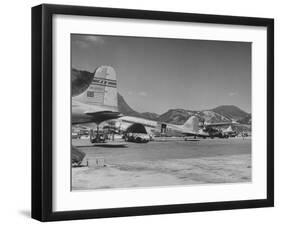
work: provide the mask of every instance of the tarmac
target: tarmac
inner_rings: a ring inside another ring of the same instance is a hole
[[[72,140],[72,144],[85,153],[86,155],[83,161],[83,165],[89,165],[86,167],[72,167],[72,190],[111,189],[139,187],[165,186],[178,185],[189,185],[227,183],[247,183],[251,182],[251,139],[234,138],[226,139],[203,139],[197,142],[191,141],[185,141],[182,139],[172,139],[164,141],[152,141],[145,144],[127,143],[127,147],[110,147],[94,146],[87,140]]]

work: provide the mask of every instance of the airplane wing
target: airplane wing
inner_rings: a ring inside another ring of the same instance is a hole
[[[143,125],[147,127],[156,128],[157,126],[157,122],[155,121],[142,118],[130,116],[123,116],[119,119],[123,122],[130,123],[134,124],[132,123],[138,123]]]
[[[100,111],[98,112],[86,112],[85,114],[89,116],[91,116],[92,120],[95,121],[104,121],[112,119],[114,119],[118,118],[122,116],[122,114],[118,112],[108,111]]]
[[[224,122],[212,123],[208,123],[204,124],[204,126],[205,128],[217,126],[221,126],[234,125],[239,125],[237,124],[239,123],[235,122],[231,121],[233,122]]]
[[[120,112],[108,111],[99,111],[95,112],[86,112],[84,113],[85,117],[82,118],[84,119],[78,120],[80,119],[75,119],[75,116],[72,116],[72,123],[73,125],[78,124],[82,124],[94,122],[98,124],[107,120],[117,119],[118,118],[122,117],[122,115]]]
[[[186,136],[197,136],[201,135],[197,132],[193,132],[192,131],[188,132],[179,132]],[[202,134],[202,136],[203,136],[203,135]]]

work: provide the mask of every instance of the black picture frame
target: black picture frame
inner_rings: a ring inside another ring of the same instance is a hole
[[[160,214],[218,210],[241,209],[246,208],[269,207],[274,206],[274,19],[260,18],[198,14],[152,11],[135,10],[127,9],[105,8],[43,4],[32,8],[32,218],[42,221],[49,221],[82,219],[115,217]],[[117,18],[140,19],[205,23],[256,26],[267,27],[267,140],[267,199],[233,201],[187,204],[175,204],[154,206],[85,210],[79,210],[56,212],[52,211],[52,188],[53,184],[52,179],[52,116],[53,104],[52,100],[53,96],[52,91],[52,17],[56,14],[107,17]]]

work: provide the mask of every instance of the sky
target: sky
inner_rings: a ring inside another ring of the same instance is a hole
[[[151,112],[162,114],[168,110],[178,108],[190,110],[202,110],[211,109],[220,105],[234,105],[251,114],[251,43],[247,42],[214,41],[204,40],[174,39],[160,38],[113,36],[109,36],[72,34],[71,39],[72,63],[72,68],[94,72],[96,68],[102,65],[110,65],[116,70],[118,91],[132,108],[139,112]]]

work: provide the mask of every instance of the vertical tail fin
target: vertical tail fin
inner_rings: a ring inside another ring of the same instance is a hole
[[[199,121],[198,117],[194,116],[192,116],[181,126],[185,129],[189,129],[187,130],[197,133],[199,130]]]
[[[82,93],[72,98],[75,100],[86,104],[93,105],[99,105],[111,108],[114,110],[117,110],[117,83],[115,70],[112,67],[108,66],[100,66],[95,70],[93,79],[92,79],[91,83],[87,89]]]

